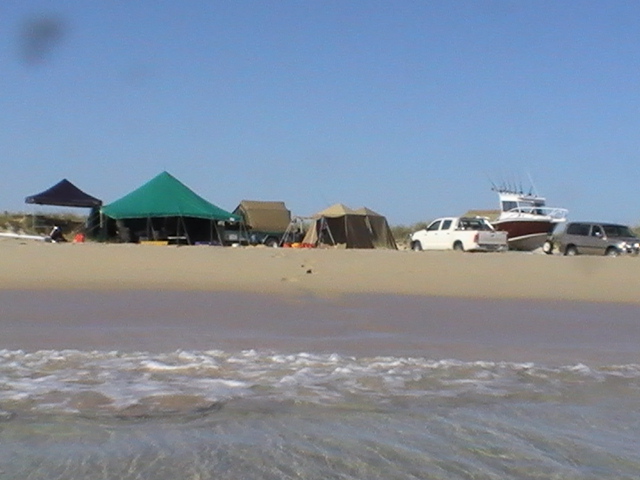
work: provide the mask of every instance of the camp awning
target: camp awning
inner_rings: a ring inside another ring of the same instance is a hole
[[[116,220],[136,218],[172,217],[187,217],[226,221],[240,221],[240,217],[218,207],[198,195],[177,179],[165,171],[161,173],[137,189],[117,200],[103,207],[101,211],[105,215]]]
[[[26,197],[24,202],[32,204],[72,207],[83,207],[87,208],[98,207],[102,206],[102,201],[82,191],[67,179],[63,179],[52,187],[40,193]]]

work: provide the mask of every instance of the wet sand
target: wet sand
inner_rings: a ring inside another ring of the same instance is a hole
[[[75,349],[80,350],[165,352],[179,350],[272,350],[287,353],[336,353],[361,357],[392,356],[440,359],[529,362],[561,364],[640,363],[640,354],[637,347],[640,341],[640,306],[630,305],[553,301],[507,300],[356,294],[330,298],[284,297],[251,293],[201,292],[9,290],[0,291],[0,303],[2,307],[0,348],[26,351]]]
[[[640,307],[636,294],[638,258],[570,258],[518,253],[492,254],[419,253],[404,251],[366,251],[193,247],[168,247],[125,245],[58,245],[12,241],[0,242],[0,348],[32,350],[55,349],[150,351],[268,349],[286,352],[332,352],[361,356],[393,355],[468,360],[512,361],[640,363]]]

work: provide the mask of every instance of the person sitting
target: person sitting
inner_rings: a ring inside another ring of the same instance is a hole
[[[54,226],[49,235],[49,237],[53,243],[62,243],[67,241],[65,237],[63,235],[61,230],[59,226]]]

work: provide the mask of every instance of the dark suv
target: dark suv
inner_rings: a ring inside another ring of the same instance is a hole
[[[543,246],[544,253],[550,254],[556,251],[568,255],[586,254],[616,256],[622,254],[638,254],[640,250],[640,239],[632,232],[630,228],[624,225],[605,223],[579,222],[568,223],[564,230],[550,236]]]

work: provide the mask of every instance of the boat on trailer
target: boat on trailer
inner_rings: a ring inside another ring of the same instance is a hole
[[[498,218],[491,222],[495,229],[507,232],[509,248],[515,250],[532,251],[542,247],[547,237],[551,234],[558,224],[565,222],[569,211],[563,208],[551,207],[546,207],[546,199],[532,192],[526,193],[512,189],[494,187],[493,190],[499,194],[500,210]]]

